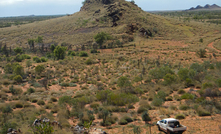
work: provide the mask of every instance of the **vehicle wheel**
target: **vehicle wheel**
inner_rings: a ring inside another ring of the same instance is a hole
[[[161,129],[159,125],[157,125],[159,131],[161,131]]]

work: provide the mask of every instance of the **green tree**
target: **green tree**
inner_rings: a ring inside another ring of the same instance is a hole
[[[39,65],[35,67],[35,71],[37,74],[41,74],[45,69],[46,68],[42,65]]]
[[[167,74],[162,78],[164,79],[164,83],[167,85],[171,85],[174,81],[175,83],[176,77],[176,75],[172,74]]]
[[[30,47],[30,49],[33,48],[34,50],[34,44],[35,40],[33,39],[28,39],[28,43]]]
[[[19,65],[18,65],[14,67],[13,72],[16,76],[17,75],[23,76],[24,74],[24,70],[23,66]]]
[[[123,91],[128,92],[129,92],[130,88],[131,90],[132,85],[128,78],[124,76],[122,76],[117,80],[117,84]]]
[[[151,118],[150,118],[148,113],[147,112],[146,110],[141,116],[143,121],[145,121],[146,125],[150,120],[151,122]]]
[[[53,43],[50,47],[50,49],[53,53],[55,49],[55,45]]]
[[[106,41],[104,40],[109,40],[111,38],[109,34],[102,32],[98,33],[98,34],[94,36],[95,41],[99,44],[101,50],[103,43]]]
[[[59,60],[60,59],[64,59],[65,57],[65,52],[67,48],[65,47],[60,46],[56,46],[56,48],[54,50],[54,56]]]
[[[10,105],[6,105],[3,109],[2,112],[8,115],[10,112],[11,114],[13,110]]]
[[[42,36],[38,36],[35,41],[35,42],[39,43],[43,43],[43,37]]]
[[[178,75],[181,80],[186,80],[188,77],[189,71],[190,70],[186,68],[182,68],[178,71]]]

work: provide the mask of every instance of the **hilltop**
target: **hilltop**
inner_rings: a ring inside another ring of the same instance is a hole
[[[189,11],[194,11],[207,10],[221,10],[221,7],[215,4],[212,5],[206,4],[204,7],[199,5],[194,8],[195,7],[190,8]]]
[[[160,38],[178,40],[185,40],[190,37],[195,37],[200,34],[199,27],[203,28],[204,26],[200,24],[189,23],[188,26],[183,26],[182,22],[177,22],[172,19],[163,17],[148,13],[144,11],[135,4],[124,0],[87,0],[84,4],[79,12],[73,14],[58,18],[44,21],[40,22],[35,22],[30,24],[17,26],[13,26],[8,28],[2,28],[0,32],[0,36],[2,37],[0,41],[5,42],[9,46],[27,46],[27,40],[39,36],[44,36],[44,43],[48,44],[56,42],[56,43],[60,44],[64,42],[71,44],[74,46],[79,45],[91,45],[94,41],[93,36],[98,33],[103,31],[113,36],[113,39],[118,39],[123,40],[122,37],[131,38],[133,37],[135,39],[141,37],[142,32],[138,32],[143,28],[151,35],[156,38]],[[194,31],[191,29],[195,29]]]

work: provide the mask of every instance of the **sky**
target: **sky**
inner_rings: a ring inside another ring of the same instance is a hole
[[[72,14],[79,11],[81,6],[82,6],[82,1],[85,1],[83,0],[0,0],[0,17],[18,16],[35,15],[55,15]],[[207,4],[216,4],[220,6],[221,6],[221,0],[134,0],[136,4],[144,10],[146,11],[150,11],[171,10],[183,10],[188,9],[192,7],[196,7],[198,5],[204,6]]]

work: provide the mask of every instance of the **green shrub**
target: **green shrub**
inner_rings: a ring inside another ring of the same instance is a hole
[[[81,51],[79,54],[80,57],[88,57],[88,53],[84,51]]]
[[[174,117],[177,119],[185,119],[185,115],[183,114],[178,114]]]
[[[17,47],[14,49],[14,51],[17,55],[18,54],[23,52],[22,49],[23,48]]]
[[[35,63],[40,63],[41,61],[41,59],[39,57],[35,56],[33,57],[33,61],[37,62]]]
[[[189,108],[189,106],[185,105],[180,105],[179,108],[181,110],[188,110]]]
[[[45,69],[46,68],[42,65],[38,65],[35,67],[35,71],[37,74],[41,74]]]
[[[92,102],[90,105],[90,107],[94,109],[98,109],[100,105],[98,102]]]
[[[166,98],[166,101],[173,101],[173,97],[171,96],[170,96]]]
[[[132,118],[128,116],[125,116],[121,118],[118,123],[121,125],[125,125],[131,122],[133,122]]]
[[[15,106],[17,108],[23,108],[23,104],[19,103],[16,103]]]
[[[47,59],[45,57],[41,57],[41,62],[47,62]]]
[[[35,92],[35,89],[34,88],[30,88],[26,91],[29,93],[30,93],[30,94]]]
[[[51,100],[53,102],[57,102],[57,99],[55,97],[51,97],[50,101]]]
[[[93,61],[91,59],[87,59],[85,63],[88,65],[94,64],[93,63]]]
[[[62,59],[62,61],[65,57],[65,52],[67,48],[65,47],[60,46],[56,46],[53,52],[54,52],[54,56],[58,59],[56,60]]]
[[[163,100],[159,98],[155,97],[152,102],[152,105],[155,106],[161,106],[163,104]]]
[[[183,89],[179,89],[178,92],[178,94],[182,94],[186,93]]]
[[[199,106],[197,109],[197,114],[200,116],[210,116],[212,114],[204,109],[202,108],[204,107]]]
[[[95,49],[91,49],[90,53],[100,53],[100,51],[98,51]]]
[[[118,124],[123,125],[125,125],[129,123],[124,119],[120,119],[118,123]]]
[[[34,103],[38,102],[38,100],[36,99],[32,99],[31,102]]]
[[[206,56],[206,50],[204,49],[199,49],[201,50],[197,51],[197,55],[201,58],[205,58]]]
[[[142,113],[149,110],[148,109],[148,108],[141,106],[140,106],[137,111],[138,114]]]
[[[194,99],[195,96],[194,95],[189,93],[186,93],[182,95],[181,98],[182,99]]]
[[[40,105],[45,105],[45,102],[42,100],[38,100],[37,104]]]

